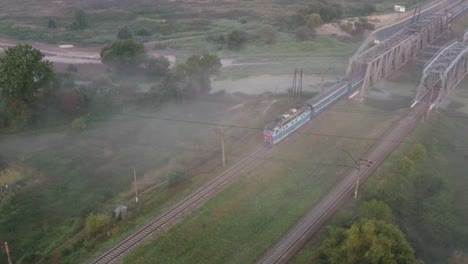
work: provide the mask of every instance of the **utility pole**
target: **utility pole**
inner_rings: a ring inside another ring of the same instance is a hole
[[[12,262],[9,250],[8,243],[6,242],[4,242],[4,246],[5,252],[7,256],[8,260],[8,264],[12,264]]]
[[[359,187],[360,181],[361,171],[363,167],[371,167],[371,166],[374,162],[366,159],[360,158],[357,160],[347,151],[345,150],[341,150],[343,151],[349,155],[354,162],[354,166],[347,166],[350,167],[357,169],[357,176],[355,189],[354,196],[355,200],[357,198]]]
[[[429,115],[431,108],[433,98],[434,88],[435,88],[434,85],[432,85],[430,99],[428,103],[428,107],[426,113],[426,118],[425,118],[426,120],[429,119]]]
[[[295,68],[294,72],[293,83],[290,91],[289,98],[289,102],[290,104],[295,101],[295,96],[297,87],[296,84],[297,68]]]
[[[299,98],[300,101],[302,98],[302,93],[303,89],[302,88],[303,84],[302,86],[303,82],[303,70],[301,67],[300,72],[299,85],[297,95]]]
[[[138,205],[138,203],[139,200],[138,199],[137,184],[136,175],[136,170],[134,166],[133,170],[134,172],[134,184],[135,196],[135,200]]]
[[[221,142],[222,158],[222,163],[224,168],[225,166],[225,131],[223,127],[220,127],[216,129],[215,132],[220,135]]]

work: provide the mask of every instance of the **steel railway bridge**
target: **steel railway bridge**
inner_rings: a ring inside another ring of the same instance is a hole
[[[431,97],[429,111],[433,106],[437,107],[444,97],[460,83],[468,73],[468,43],[464,43],[457,41],[453,41],[440,50],[425,66],[422,75],[421,81],[417,89],[416,98],[415,96],[414,104],[418,103],[424,97],[429,93]],[[465,41],[468,34],[467,30],[465,36]]]
[[[415,22],[403,30],[381,43],[369,49],[350,62],[347,73],[349,77],[357,72],[365,72],[363,83],[361,87],[361,97],[365,90],[374,85],[380,80],[386,78],[390,74],[401,67],[414,57],[419,51],[439,38],[448,28],[452,18],[467,9],[467,4],[455,3],[445,10],[433,14]]]

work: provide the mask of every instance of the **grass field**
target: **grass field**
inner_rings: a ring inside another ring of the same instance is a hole
[[[0,207],[1,215],[0,235],[14,248],[13,255],[17,260],[23,257],[24,262],[33,262],[45,256],[51,257],[52,251],[82,230],[83,219],[90,212],[102,212],[108,214],[119,204],[130,204],[132,217],[129,222],[125,221],[117,226],[113,232],[118,235],[110,238],[109,243],[120,234],[131,231],[135,226],[146,221],[148,216],[155,214],[195,188],[217,173],[220,168],[218,163],[203,169],[197,174],[191,174],[193,170],[208,160],[218,156],[219,144],[211,126],[156,120],[150,120],[125,116],[116,116],[106,120],[92,123],[87,131],[79,133],[64,128],[38,133],[22,133],[14,135],[4,135],[0,137],[0,143],[3,158],[19,163],[21,167],[32,171],[33,177],[18,189],[13,199]],[[262,109],[269,105],[270,101],[252,103],[241,108],[228,109],[236,104],[236,101],[227,96],[217,101],[204,101],[173,105],[156,112],[144,112],[150,116],[156,115],[184,120],[196,120],[200,122],[225,123],[256,127],[262,127],[265,119],[270,120],[272,116],[265,116]],[[141,199],[143,205],[139,208],[132,207],[132,180],[133,166],[137,169],[139,184],[141,191],[166,181],[167,175],[171,170],[186,169],[192,178],[176,188],[167,188],[165,184],[160,188],[143,195]],[[79,259],[84,260],[90,252],[97,250],[98,246],[92,243],[83,245],[83,241],[75,239],[63,259],[58,258],[59,263],[75,262]],[[228,132],[228,150],[237,156],[244,153],[230,147],[245,140],[241,138],[247,132],[234,129]],[[257,136],[253,142],[262,143]],[[272,109],[285,107],[272,105]],[[54,254],[60,256],[62,251]],[[235,160],[227,159],[231,163]]]
[[[387,98],[370,95],[369,102],[381,102],[372,106],[351,101],[342,102],[313,121],[312,127],[303,132],[316,135],[297,135],[288,139],[274,150],[274,156],[264,161],[256,168],[245,173],[244,177],[198,211],[187,217],[182,223],[160,237],[144,246],[128,257],[124,263],[250,263],[265,250],[291,225],[315,204],[334,184],[347,169],[335,165],[350,162],[340,149],[346,149],[358,156],[364,153],[375,141],[359,140],[339,137],[341,135],[376,138],[381,135],[397,116],[389,114],[406,110],[396,105],[392,110],[384,105],[392,104],[394,98],[399,101],[409,85],[392,90],[392,84],[381,88],[388,92]],[[411,98],[404,96],[408,104]]]
[[[156,1],[142,0],[75,1],[71,0],[55,1],[40,0],[36,1],[26,0],[17,1],[5,0],[0,3],[0,36],[13,39],[37,41],[56,44],[65,43],[71,43],[79,45],[102,45],[114,40],[119,29],[125,26],[129,27],[135,32],[144,29],[151,35],[137,37],[143,41],[173,39],[183,37],[202,36],[229,32],[233,29],[241,29],[250,30],[258,28],[262,24],[278,24],[292,15],[301,7],[307,4],[307,1],[246,1],[234,0],[200,1],[196,0],[178,1],[160,0]],[[73,23],[73,15],[75,11],[81,9],[86,10],[89,26],[83,30],[71,30],[67,28]],[[375,1],[378,12],[392,12],[393,1]],[[346,12],[363,1],[335,1],[344,5]],[[48,19],[55,19],[57,28],[48,28]]]

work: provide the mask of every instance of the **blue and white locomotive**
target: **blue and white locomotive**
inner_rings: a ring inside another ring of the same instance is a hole
[[[264,130],[264,136],[265,142],[275,144],[310,120],[311,116],[311,109],[308,105],[304,105],[296,109],[296,108],[291,109],[286,113],[280,116],[273,122],[267,125]]]
[[[273,122],[267,125],[264,129],[264,141],[271,144],[275,144],[277,143],[306,123],[314,116],[318,114],[354,90],[364,82],[362,78],[357,77],[348,82],[342,81],[335,84],[327,90],[308,100],[306,104],[296,109],[296,108],[291,109],[286,113],[280,116]]]

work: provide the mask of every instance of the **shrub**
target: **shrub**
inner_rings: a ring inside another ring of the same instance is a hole
[[[276,31],[273,27],[273,26],[266,24],[267,25],[262,25],[257,31],[257,33],[261,41],[262,41],[266,44],[272,44],[276,42]]]
[[[74,14],[74,22],[70,25],[67,27],[71,30],[80,30],[84,29],[88,27],[88,22],[87,15],[84,10],[77,10]]]
[[[118,33],[117,36],[118,39],[130,39],[134,36],[133,35],[130,29],[126,26],[122,28],[121,28]]]
[[[57,28],[57,23],[55,19],[51,18],[49,18],[48,23],[48,28],[53,29]]]
[[[297,28],[295,32],[295,34],[296,40],[301,41],[309,40],[315,37],[315,31],[306,26],[302,26],[298,28]]]
[[[169,61],[166,57],[162,56],[161,57],[149,58],[146,64],[146,70],[148,75],[159,77],[162,77],[167,75],[169,71],[170,62]]]
[[[96,214],[90,213],[87,217],[85,221],[85,229],[88,235],[91,236],[95,236],[99,234],[105,234],[109,229],[111,225],[112,221],[112,219],[108,216],[104,214]]]
[[[234,50],[239,50],[244,46],[248,39],[248,33],[242,30],[234,30],[228,35],[227,40],[227,45],[229,49]]]
[[[16,130],[24,129],[29,122],[31,118],[31,112],[29,108],[23,100],[17,100],[13,99],[8,101],[6,108],[6,118],[7,122],[11,129]]]
[[[136,33],[137,36],[150,36],[152,35],[150,31],[144,28],[137,30]]]
[[[87,120],[83,117],[77,117],[79,118],[75,118],[72,122],[72,128],[79,131],[85,130],[87,127]]]
[[[173,187],[184,181],[187,177],[187,173],[185,171],[181,170],[177,170],[171,172],[168,177],[168,185],[169,187]]]

